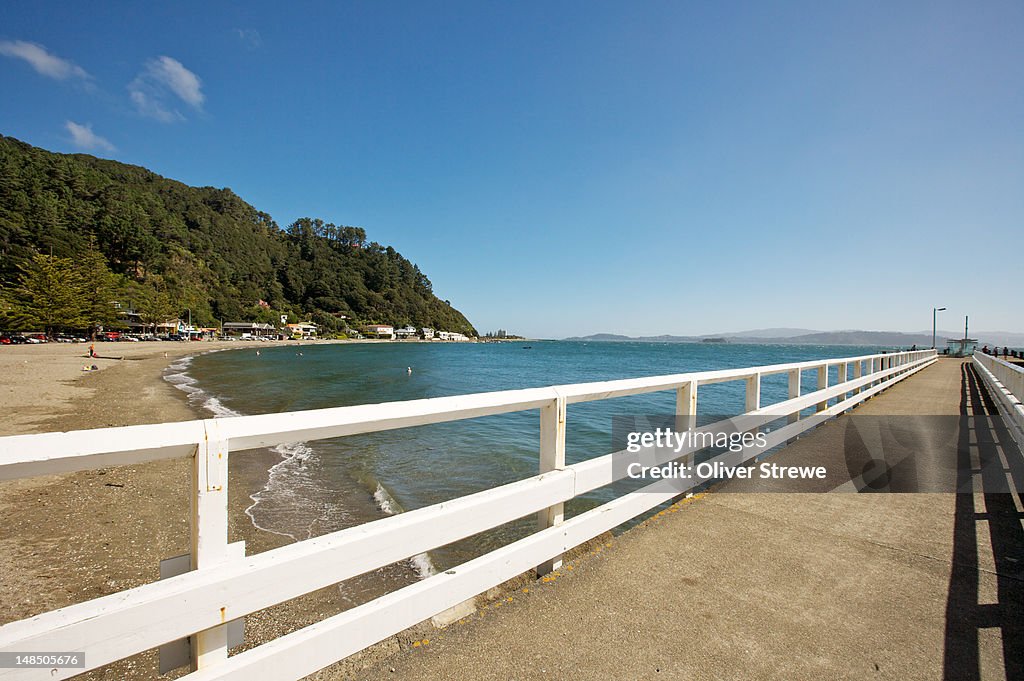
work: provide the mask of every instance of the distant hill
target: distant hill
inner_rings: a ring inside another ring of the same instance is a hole
[[[303,218],[282,230],[269,215],[251,206],[227,188],[191,187],[143,168],[81,154],[57,154],[0,135],[0,289],[8,287],[18,275],[18,267],[38,253],[76,259],[89,249],[98,249],[115,275],[120,275],[135,301],[153,294],[168,298],[175,315],[190,310],[193,320],[209,326],[217,321],[279,321],[280,314],[289,314],[294,322],[311,318],[328,331],[343,328],[345,316],[355,325],[374,322],[431,327],[476,336],[474,327],[454,306],[434,295],[428,276],[392,247],[369,241],[363,228],[337,225],[319,219]]]
[[[572,337],[564,339],[570,341],[602,341],[606,342],[623,341],[634,341],[635,339],[628,336],[615,334],[600,333],[584,337]]]
[[[920,347],[931,347],[931,335],[901,333],[896,332],[854,331],[837,331],[835,332],[817,332],[788,337],[761,337],[749,335],[754,332],[746,332],[735,334],[712,334],[697,336],[674,336],[670,335],[635,337],[629,337],[611,334],[597,334],[590,336],[569,338],[565,340],[586,341],[619,341],[677,343],[692,343],[724,340],[729,343],[788,344],[811,345],[872,345],[909,347],[913,345]],[[938,342],[941,346],[945,346],[945,338],[939,337]]]
[[[788,344],[827,345],[875,345],[909,347],[915,345],[919,347],[931,347],[932,338],[930,334],[926,335],[895,332],[869,331],[837,331],[833,332],[821,332],[797,336],[779,340]],[[945,338],[938,338],[937,343],[945,346]]]
[[[819,333],[819,330],[809,329],[780,327],[782,328],[771,328],[759,329],[730,333],[720,333],[711,335],[729,338],[788,338],[810,334]]]

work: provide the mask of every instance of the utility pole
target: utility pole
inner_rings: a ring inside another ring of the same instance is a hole
[[[947,309],[945,307],[937,308],[933,308],[933,332],[932,349],[936,349],[936,327],[937,311],[943,311]]]

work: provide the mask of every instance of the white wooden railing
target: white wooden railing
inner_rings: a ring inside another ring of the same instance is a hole
[[[1015,441],[1024,448],[1024,368],[993,356],[987,355],[976,350],[972,357],[974,365],[988,386],[990,394],[994,396],[1001,412],[1005,415],[1008,428]]]
[[[768,447],[778,445],[844,411],[937,360],[934,350],[927,350],[368,405],[179,423],[0,437],[0,480],[61,473],[185,456],[192,457],[192,572],[0,626],[0,651],[85,651],[85,669],[92,669],[187,636],[193,636],[193,672],[186,679],[298,679],[536,567],[540,573],[557,568],[566,551],[680,495],[679,484],[654,483],[567,520],[562,511],[564,502],[623,477],[622,456],[644,456],[617,452],[572,465],[565,463],[566,408],[570,404],[669,390],[676,391],[676,414],[695,416],[699,386],[732,381],[746,382],[745,417],[789,415],[788,423],[767,435]],[[532,409],[540,409],[540,475],[246,557],[236,557],[227,544],[228,452],[423,425]],[[480,557],[250,650],[227,657],[226,622],[535,513],[540,526],[537,532]],[[761,377],[788,374],[788,400],[766,406],[761,405]],[[63,679],[84,671],[80,669],[0,669],[1,679]],[[802,372],[816,371],[818,390],[801,396]],[[762,450],[723,454],[733,464],[747,460]],[[655,466],[694,452],[688,449],[672,454],[657,453]],[[830,367],[836,367],[837,384],[828,386]]]

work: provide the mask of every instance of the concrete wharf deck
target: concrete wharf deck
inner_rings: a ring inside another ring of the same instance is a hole
[[[1004,679],[1024,679],[1024,537],[1021,495],[1006,493],[917,493],[911,494],[755,493],[738,486],[733,494],[726,488],[677,504],[590,554],[567,562],[558,573],[450,627],[381,668],[363,670],[357,678],[460,679]],[[901,416],[963,416],[995,414],[995,407],[969,361],[942,359],[852,411],[807,434],[775,456],[788,462],[818,462],[842,449],[847,420],[858,415],[874,415],[898,422]],[[1021,451],[998,424],[986,432],[962,432],[948,439],[918,426],[915,446],[951,463],[964,456],[997,463],[1021,486]]]

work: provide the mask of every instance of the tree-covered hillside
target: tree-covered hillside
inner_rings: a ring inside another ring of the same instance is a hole
[[[190,308],[194,320],[209,325],[216,320],[276,320],[279,314],[288,313],[293,321],[309,318],[330,330],[343,329],[342,314],[353,324],[377,322],[431,327],[476,335],[472,326],[458,310],[434,296],[429,278],[391,247],[368,241],[364,230],[303,217],[282,231],[268,214],[256,210],[228,189],[190,187],[138,167],[78,154],[70,155],[52,153],[0,135],[0,287],[11,288],[37,254],[77,260],[98,249],[115,275],[120,275],[126,297],[144,300],[177,313]]]

